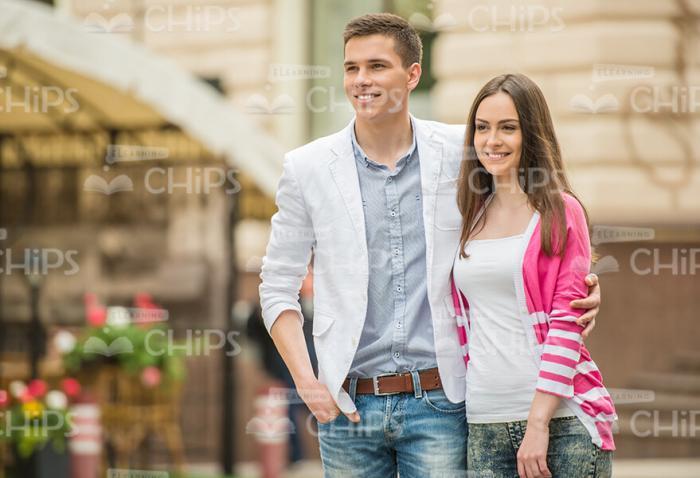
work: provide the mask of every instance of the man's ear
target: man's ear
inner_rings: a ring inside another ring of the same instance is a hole
[[[422,72],[421,64],[417,63],[413,63],[408,69],[409,77],[408,85],[409,91],[412,91],[418,86]]]

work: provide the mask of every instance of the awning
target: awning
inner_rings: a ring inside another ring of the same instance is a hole
[[[71,143],[93,137],[93,144],[107,131],[134,135],[135,143],[158,146],[160,134],[182,136],[178,140],[206,150],[252,178],[259,188],[270,196],[274,194],[281,169],[283,151],[273,138],[251,122],[212,87],[181,68],[169,59],[158,55],[122,36],[90,33],[75,19],[62,15],[44,4],[22,0],[0,0],[0,154],[4,163],[11,163],[17,145],[11,142],[19,137],[27,138],[22,148],[35,148],[35,156],[55,158],[62,153],[70,161],[80,160],[80,149]],[[47,146],[56,145],[53,154],[46,155]],[[87,161],[103,160],[88,154]]]

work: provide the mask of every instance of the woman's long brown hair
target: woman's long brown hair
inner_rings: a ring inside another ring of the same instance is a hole
[[[520,185],[527,195],[529,204],[541,214],[541,245],[547,255],[563,255],[567,238],[564,201],[560,192],[566,192],[575,198],[565,172],[559,145],[556,137],[547,103],[539,87],[524,74],[504,74],[491,79],[477,95],[471,107],[467,122],[464,159],[460,169],[457,203],[463,219],[460,243],[460,258],[466,257],[465,248],[469,238],[477,233],[472,227],[479,211],[488,197],[494,192],[493,177],[481,164],[477,157],[474,142],[477,109],[484,99],[499,92],[504,92],[512,98],[517,112],[522,133],[522,151],[518,169]],[[558,232],[553,238],[552,231],[555,226]]]

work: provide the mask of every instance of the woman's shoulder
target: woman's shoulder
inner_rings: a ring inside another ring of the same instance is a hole
[[[582,209],[583,207],[579,199],[575,197],[572,193],[564,191],[563,190],[560,194],[562,198],[567,209],[572,208],[578,208]]]
[[[566,213],[567,220],[572,220],[577,223],[581,223],[586,224],[586,216],[585,212],[584,207],[578,198],[567,192],[560,192],[563,200]]]

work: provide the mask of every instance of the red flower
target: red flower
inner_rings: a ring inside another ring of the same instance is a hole
[[[1,390],[0,388],[0,409],[6,408],[9,404],[10,398],[8,392],[5,390]]]
[[[27,387],[27,391],[30,396],[34,398],[41,398],[47,393],[48,389],[48,385],[44,380],[38,379],[34,379],[28,383]]]
[[[141,380],[144,385],[149,388],[157,386],[161,383],[161,371],[156,367],[152,366],[148,366],[142,371],[141,376]]]
[[[81,385],[76,379],[72,378],[66,378],[61,381],[61,387],[66,396],[72,399],[76,398],[80,394],[81,390]]]
[[[167,317],[163,310],[155,303],[153,301],[151,295],[145,292],[140,292],[135,295],[134,300],[135,309],[134,314],[134,323],[139,327],[144,328],[148,328],[152,327],[154,323],[164,320],[163,316]]]
[[[152,300],[152,298],[150,294],[144,292],[140,292],[135,295],[134,300],[134,304],[137,308],[148,309],[157,309],[158,307]]]
[[[84,296],[85,309],[86,313],[86,320],[88,324],[94,327],[101,327],[105,325],[107,316],[106,308],[100,304],[95,294],[87,293]]]
[[[88,309],[87,314],[87,320],[88,324],[94,327],[102,327],[106,323],[106,319],[107,315],[104,307],[96,307]]]
[[[23,404],[31,402],[36,401],[36,397],[33,396],[28,387],[23,391],[23,392],[21,396],[20,395],[20,400]]]

